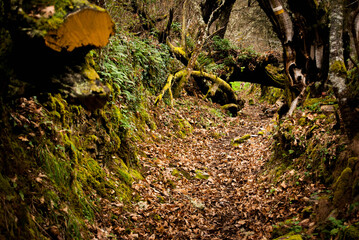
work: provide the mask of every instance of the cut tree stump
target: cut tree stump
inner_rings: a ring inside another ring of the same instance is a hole
[[[109,37],[114,34],[114,29],[115,25],[106,10],[98,7],[85,7],[67,15],[65,18],[63,23],[55,30],[49,30],[45,38],[46,45],[54,50],[59,52],[63,50],[70,52],[77,48],[85,46],[102,47],[106,46],[109,40]]]

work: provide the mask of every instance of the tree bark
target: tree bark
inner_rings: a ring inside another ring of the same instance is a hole
[[[224,38],[227,28],[231,12],[233,8],[233,6],[236,1],[237,0],[224,0],[220,1],[214,0],[207,0],[202,3],[201,4],[201,9],[202,17],[204,21],[207,25],[207,35],[211,35],[214,32],[216,32],[215,36],[216,35],[222,38]],[[215,22],[217,21],[216,27],[214,28],[213,32],[209,32],[214,22]]]
[[[353,43],[355,47],[355,54],[358,60],[359,58],[359,5],[358,1],[352,0],[345,0],[343,3],[344,14],[343,25],[343,57],[347,69],[356,68],[356,72],[354,71],[348,72],[345,80],[342,76],[334,75],[331,77],[337,97],[339,101],[339,108],[343,121],[346,132],[349,138],[353,143],[353,150],[357,156],[359,153],[359,89],[358,65],[351,55],[351,43]],[[349,59],[352,63],[350,65]]]
[[[288,0],[288,4],[289,8],[292,13],[292,18],[289,14],[282,1],[278,0],[274,0],[268,1],[258,0],[261,7],[266,13],[273,25],[274,29],[282,43],[283,47],[286,70],[290,80],[291,86],[303,86],[310,82],[324,82],[327,78],[329,63],[329,18],[328,11],[323,3],[316,5],[314,0],[297,1],[293,0]]]
[[[298,94],[311,83],[319,82],[322,87],[327,79],[329,67],[329,16],[326,1],[304,0],[305,1],[287,0],[287,5],[281,0],[257,0],[260,6],[265,12],[269,18],[277,35],[281,42],[283,47],[283,55],[286,73],[288,77],[290,89]],[[320,94],[321,88],[317,91],[313,91],[314,94]]]

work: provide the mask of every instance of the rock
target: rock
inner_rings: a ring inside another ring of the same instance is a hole
[[[87,81],[80,83],[74,85],[72,93],[72,97],[78,99],[81,103],[83,105],[89,110],[95,110],[99,108],[102,108],[107,102],[111,91],[110,90],[107,86],[102,84],[99,80],[95,81]]]
[[[335,183],[333,187],[334,191],[333,202],[335,206],[339,207],[346,203],[351,196],[351,180],[352,172],[351,168],[347,167],[348,168],[344,169],[340,176]]]
[[[336,110],[335,109],[334,105],[322,105],[320,108],[321,111],[325,114],[335,113]]]
[[[191,202],[194,207],[198,209],[203,210],[205,207],[204,203],[203,203],[199,200],[195,199],[191,199]]]

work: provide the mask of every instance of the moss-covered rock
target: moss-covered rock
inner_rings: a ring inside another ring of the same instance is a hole
[[[252,137],[251,136],[250,134],[249,134],[245,134],[247,135],[242,135],[244,136],[240,137],[233,139],[231,143],[233,144],[231,145],[237,146],[235,145],[241,144],[245,142]]]
[[[276,240],[301,240],[303,239],[302,236],[294,233],[289,233],[289,234],[273,239]]]
[[[337,180],[333,186],[334,191],[333,200],[334,205],[339,207],[346,203],[351,196],[351,192],[352,188],[351,185],[352,169],[348,167],[342,171],[342,172],[340,176]]]

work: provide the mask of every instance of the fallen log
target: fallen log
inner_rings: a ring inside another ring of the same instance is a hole
[[[227,95],[229,99],[229,103],[237,103],[238,99],[236,94],[232,87],[225,81],[222,79],[216,76],[215,75],[200,71],[193,71],[192,74],[192,76],[197,77],[202,77],[207,79],[211,81],[215,84],[217,84],[219,88],[223,90]]]
[[[9,32],[10,38],[8,59],[9,71],[14,72],[14,79],[18,80],[21,91],[9,91],[9,97],[13,98],[26,95],[38,95],[42,93],[63,93],[69,100],[83,104],[89,109],[100,108],[105,104],[110,94],[110,88],[103,84],[95,70],[92,55],[88,54],[91,49],[103,47],[108,43],[110,36],[114,34],[114,24],[106,10],[90,3],[85,0],[47,1],[28,0],[30,1],[7,1],[10,6],[6,7],[9,11],[5,19],[7,23],[5,29]],[[9,81],[9,86],[13,84]]]
[[[67,15],[62,24],[57,29],[49,30],[45,38],[45,44],[54,50],[59,52],[63,50],[70,52],[77,48],[85,46],[98,47],[103,47],[107,45],[110,36],[114,34],[114,24],[106,10],[98,7],[85,7]]]

